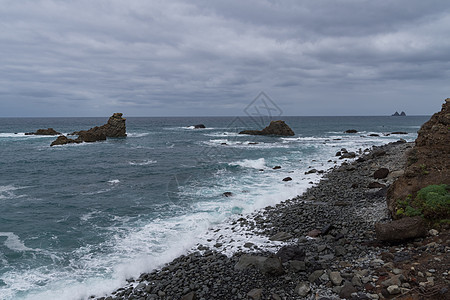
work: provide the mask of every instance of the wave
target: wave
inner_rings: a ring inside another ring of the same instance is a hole
[[[135,161],[129,161],[128,163],[131,165],[143,166],[146,165],[155,164],[158,162],[155,160],[145,160],[143,161],[139,161],[141,162]]]
[[[266,162],[264,158],[260,158],[255,160],[245,159],[240,161],[236,161],[228,164],[232,165],[236,165],[245,168],[263,169],[266,168]]]
[[[127,133],[127,137],[142,137],[147,136],[151,133],[145,132],[147,133]]]
[[[113,180],[109,180],[108,183],[114,185],[112,184],[116,184],[120,183],[120,180],[118,179],[111,179]]]

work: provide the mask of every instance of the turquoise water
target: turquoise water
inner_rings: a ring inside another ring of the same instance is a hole
[[[79,299],[94,294],[99,295],[123,284],[125,279],[157,267],[205,240],[205,234],[208,228],[220,225],[236,215],[271,205],[301,193],[313,182],[319,181],[318,175],[304,175],[309,168],[326,169],[334,165],[334,154],[343,147],[355,151],[403,138],[412,142],[416,137],[418,128],[430,117],[282,117],[297,135],[287,138],[237,135],[238,130],[262,128],[260,123],[248,117],[148,118],[127,118],[128,137],[123,139],[109,139],[105,142],[49,147],[55,137],[39,136],[25,136],[24,133],[50,127],[64,133],[85,129],[106,123],[107,118],[0,118],[0,299]],[[406,131],[407,135],[382,136],[393,131]],[[193,129],[191,125],[204,123],[207,129]],[[346,129],[358,129],[358,134],[343,134]],[[294,180],[286,183],[280,180],[288,175]],[[223,197],[222,192],[233,192],[233,197]],[[377,133],[382,137],[367,137],[371,133]],[[274,165],[283,166],[280,170],[271,170]]]

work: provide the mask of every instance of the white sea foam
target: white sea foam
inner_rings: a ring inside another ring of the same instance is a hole
[[[3,236],[8,238],[4,241],[4,245],[11,250],[20,252],[21,251],[33,251],[33,249],[26,247],[24,243],[20,240],[19,236],[16,235],[12,232],[0,232],[0,236]]]
[[[147,136],[151,133],[145,132],[147,133],[127,133],[127,137],[142,137]]]
[[[129,164],[132,165],[142,166],[146,165],[155,164],[158,162],[155,160],[145,160],[143,161],[130,161]]]
[[[19,189],[21,189],[21,187],[16,187],[12,185],[7,185],[5,186],[0,186],[0,199],[8,199],[17,198],[17,195],[13,192]]]
[[[108,183],[114,185],[112,184],[116,184],[120,183],[120,180],[118,179],[111,179],[113,180],[109,180]]]
[[[236,165],[246,168],[262,169],[266,168],[266,163],[264,158],[260,158],[255,160],[245,159],[240,161],[236,161],[229,164],[231,165]]]

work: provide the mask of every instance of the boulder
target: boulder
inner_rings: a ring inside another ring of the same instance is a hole
[[[426,236],[427,232],[424,220],[419,216],[415,217],[408,217],[386,223],[379,223],[375,224],[375,231],[377,239],[381,241],[399,241]]]
[[[270,237],[269,240],[274,241],[284,241],[289,239],[292,238],[292,234],[288,233],[281,231],[283,232],[278,232],[278,233]]]
[[[350,129],[348,130],[347,130],[343,133],[357,133],[358,131],[354,129]]]
[[[385,168],[381,168],[376,171],[375,171],[373,175],[374,179],[383,179],[387,177],[389,173],[389,169]]]
[[[273,168],[274,170],[281,169],[281,166],[274,166]]]
[[[345,159],[354,158],[356,157],[356,153],[354,152],[345,152],[347,153],[343,153],[339,158],[340,159]]]
[[[275,276],[284,274],[285,272],[283,268],[282,263],[280,258],[275,256],[271,256],[266,259],[263,263],[261,267],[261,271],[265,274]]]
[[[39,129],[35,132],[24,133],[26,134],[24,135],[58,135],[62,134],[56,131],[52,128],[47,128],[49,129]]]
[[[292,181],[292,178],[290,177],[286,177],[281,180],[287,182],[288,181]]]
[[[203,124],[198,124],[193,126],[195,127],[193,128],[198,129],[203,129],[207,127]]]
[[[281,120],[277,120],[279,121],[271,121],[271,123],[266,127],[262,130],[248,130],[242,131],[238,134],[259,135],[264,135],[285,136],[294,136],[295,134],[291,128],[283,121]]]
[[[234,267],[236,271],[237,270],[244,270],[251,267],[255,267],[259,269],[261,269],[263,264],[267,258],[267,257],[262,256],[248,255],[244,255],[239,258],[239,260]]]
[[[233,196],[233,193],[231,192],[224,192],[222,195],[225,197],[229,197]]]
[[[82,142],[72,139],[65,137],[67,136],[61,135],[56,140],[52,142],[50,146],[65,145],[65,144],[76,143],[80,143]]]
[[[299,246],[295,245],[284,245],[276,254],[276,256],[280,258],[283,263],[289,261],[293,260],[298,261],[303,261],[305,258],[305,250]]]

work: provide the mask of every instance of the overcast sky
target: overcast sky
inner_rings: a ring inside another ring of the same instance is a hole
[[[410,114],[431,114],[439,110],[445,98],[450,97],[450,1],[416,0],[379,1],[349,0],[334,1],[264,0],[189,1],[103,0],[70,1],[0,0],[0,116],[108,116],[113,112],[122,112],[127,116],[161,116],[244,115],[244,108],[263,90],[281,109],[284,115],[384,115],[403,110]]]

